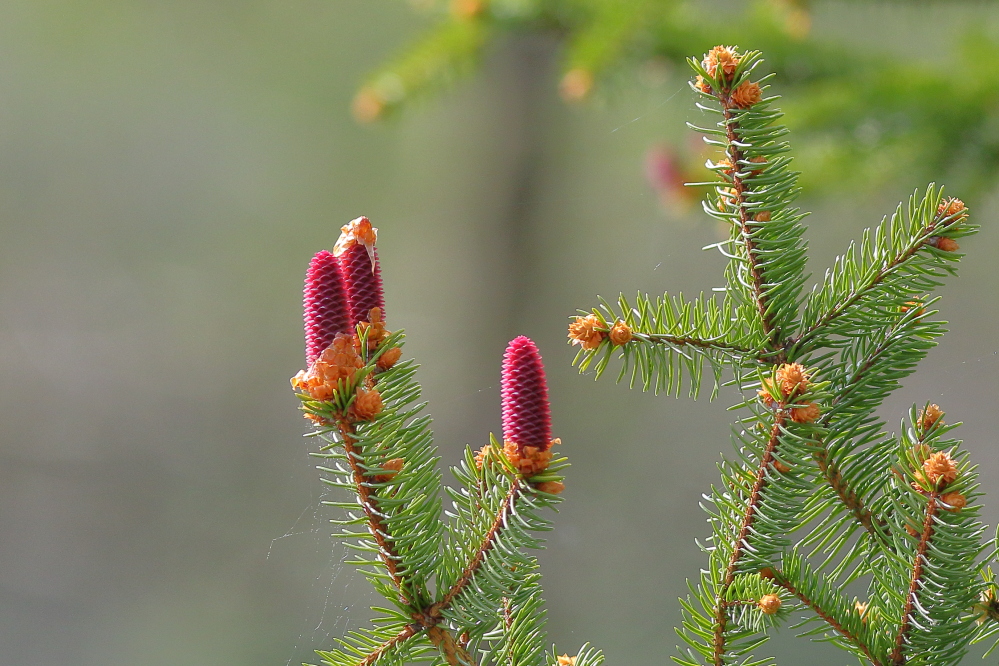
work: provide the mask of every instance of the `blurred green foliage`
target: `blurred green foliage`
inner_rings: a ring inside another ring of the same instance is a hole
[[[915,35],[909,53],[889,53],[875,40],[860,44],[812,36],[812,10],[804,0],[756,0],[746,3],[691,2],[674,0],[411,0],[411,4],[437,19],[427,34],[371,75],[354,100],[354,116],[365,122],[397,112],[413,99],[436,92],[474,70],[488,46],[505,35],[535,33],[554,35],[561,45],[561,96],[569,103],[584,101],[619,78],[634,77],[649,68],[669,69],[687,56],[703,53],[715,44],[733,44],[766,51],[783,92],[788,124],[799,139],[797,153],[809,160],[809,175],[801,180],[806,191],[827,192],[845,187],[872,191],[904,174],[917,179],[943,179],[971,200],[992,186],[999,159],[999,72],[996,42],[982,32],[960,34],[949,58],[928,62]],[[690,151],[678,145],[670,147],[674,158],[692,168]],[[850,13],[849,4],[839,11]]]

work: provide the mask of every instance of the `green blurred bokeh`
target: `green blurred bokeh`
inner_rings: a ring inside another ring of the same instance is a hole
[[[0,7],[0,665],[238,665],[300,663],[349,628],[366,624],[371,596],[331,539],[320,486],[288,380],[303,364],[300,319],[301,279],[311,253],[333,244],[341,224],[364,213],[379,227],[389,326],[408,330],[407,353],[424,363],[421,376],[446,464],[499,428],[499,363],[506,340],[520,333],[536,338],[547,362],[557,434],[572,462],[564,506],[542,559],[553,640],[566,652],[592,640],[616,664],[663,664],[673,649],[677,602],[704,560],[693,539],[707,536],[699,496],[715,481],[718,452],[728,451],[729,392],[713,403],[657,397],[576,375],[565,339],[566,317],[620,291],[702,291],[721,283],[722,258],[698,250],[716,238],[704,216],[664,209],[644,181],[643,160],[649,145],[684,133],[683,121],[700,119],[680,71],[622,85],[609,103],[572,110],[556,100],[558,44],[543,36],[504,41],[490,52],[483,74],[385,126],[357,127],[347,112],[357,81],[426,26],[396,0],[176,0],[172,2],[9,0]],[[895,424],[911,402],[938,401],[962,428],[988,491],[999,472],[993,429],[999,380],[995,200],[975,202],[982,233],[966,242],[961,278],[945,287],[942,314],[953,330],[882,412]],[[983,6],[821,4],[815,5],[814,34],[901,50],[918,41],[944,58],[949,36],[966,24],[999,33],[999,13]],[[917,186],[902,175],[894,188],[856,203],[849,194],[808,202],[813,272],[819,276],[837,251]],[[847,659],[831,648],[790,641],[787,630],[771,646],[790,663],[841,664]],[[999,519],[996,493],[985,499],[987,521]]]

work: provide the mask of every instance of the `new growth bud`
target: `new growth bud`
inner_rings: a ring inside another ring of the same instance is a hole
[[[728,79],[733,75],[741,59],[734,47],[718,45],[712,48],[705,56],[702,62],[702,66],[707,73],[714,78],[719,79]]]
[[[624,321],[617,321],[611,328],[608,336],[612,344],[619,346],[626,344],[631,341],[633,336],[631,328]]]
[[[767,594],[760,598],[757,604],[760,609],[764,614],[771,615],[776,614],[783,605],[779,596],[774,594]]]
[[[925,460],[922,467],[926,478],[930,485],[936,487],[944,487],[955,481],[958,475],[958,471],[955,462],[947,452],[940,451],[933,454]]]
[[[757,82],[746,81],[739,86],[731,95],[731,100],[734,105],[743,109],[748,108],[758,103],[762,100],[762,91]]]
[[[936,404],[930,404],[925,408],[920,410],[918,416],[918,422],[924,432],[928,431],[938,424],[942,425],[943,421],[944,411]]]
[[[339,260],[347,291],[351,326],[369,320],[371,309],[378,307],[384,317],[384,297],[379,264],[375,247],[377,231],[366,217],[359,217],[342,227],[342,232],[332,252]]]
[[[303,299],[307,365],[310,366],[333,341],[337,333],[347,333],[350,327],[346,294],[343,279],[337,259],[329,251],[323,250],[316,254],[312,259],[306,275]]]
[[[597,348],[606,335],[603,331],[598,330],[602,325],[599,319],[596,315],[591,314],[584,316],[577,316],[569,326],[568,331],[568,337],[572,345],[579,345],[585,350],[592,350]]]

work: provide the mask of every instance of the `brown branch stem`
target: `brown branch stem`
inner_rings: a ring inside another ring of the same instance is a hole
[[[725,601],[724,597],[734,580],[738,564],[744,549],[748,545],[746,541],[752,528],[763,489],[766,484],[767,471],[774,464],[774,452],[778,444],[781,430],[787,419],[787,410],[779,410],[770,434],[770,438],[762,456],[740,529],[730,559],[721,588],[718,593],[715,608],[715,625],[713,639],[714,660],[715,666],[723,666],[723,658],[725,651],[725,632],[727,621],[727,609],[730,604]]]
[[[925,229],[924,234],[920,238],[886,264],[881,267],[862,288],[857,289],[847,298],[836,305],[805,331],[792,341],[795,345],[807,343],[811,337],[824,327],[841,315],[851,306],[861,299],[868,291],[876,287],[889,275],[900,266],[910,259],[929,242],[938,220],[934,219]]]
[[[828,451],[820,440],[814,457],[821,472],[843,503],[867,531],[873,536],[878,537],[885,524],[883,520],[874,516],[871,510],[866,508],[856,493],[844,481],[837,464],[829,458]],[[885,341],[876,346],[874,350],[854,372],[845,383],[845,388],[839,392],[820,422],[823,427],[829,427],[835,408],[857,388],[858,384],[876,362],[888,349],[899,320],[884,337]]]
[[[780,355],[783,351],[763,352],[759,350],[687,336],[677,336],[665,334],[652,334],[633,332],[633,339],[654,344],[662,344],[675,347],[682,347],[687,346],[750,357],[760,363],[773,363],[775,357]]]
[[[911,616],[920,584],[926,555],[933,529],[934,518],[939,507],[939,492],[935,490],[929,494],[927,508],[912,567],[912,573],[907,597],[902,616],[899,630],[895,640],[895,646],[890,658],[891,666],[902,666],[905,662],[905,656],[903,650],[905,640],[911,627]]]
[[[441,614],[468,585],[472,580],[475,573],[483,563],[487,554],[494,547],[496,538],[504,525],[517,497],[524,491],[524,483],[518,478],[513,480],[511,487],[501,504],[494,521],[479,547],[457,580],[441,599],[430,607],[427,612],[428,616],[439,620]]]
[[[426,628],[428,638],[444,655],[450,666],[476,666],[476,662],[468,652],[453,636],[450,631],[438,625],[434,625]]]
[[[873,666],[883,666],[881,662],[871,654],[870,649],[856,636],[844,627],[829,613],[822,608],[814,601],[798,590],[778,572],[775,572],[774,582],[799,599],[837,632],[861,650]]]
[[[744,158],[738,146],[739,139],[736,133],[737,124],[732,113],[733,106],[729,94],[725,93],[718,96],[721,104],[728,147],[728,157],[733,167],[732,180],[739,217],[742,239],[745,246],[748,267],[751,278],[753,295],[760,317],[762,328],[772,347],[779,352],[776,362],[782,363],[786,361],[782,347],[775,338],[776,330],[767,311],[768,307],[767,297],[764,290],[764,280],[763,271],[756,259],[756,246],[751,236],[752,231],[749,224],[749,216],[745,207],[745,185],[739,176],[738,163]]]
[[[367,484],[368,480],[358,462],[359,456],[356,451],[354,435],[354,425],[350,420],[342,419],[338,421],[337,426],[351,471],[360,504],[368,520],[368,527],[379,548],[379,556],[405,603],[409,604],[413,602],[407,597],[404,587],[404,582],[398,571],[397,561],[398,557],[390,541],[387,528],[375,506],[371,488]]]
[[[386,651],[395,647],[415,635],[421,630],[419,626],[410,624],[405,627],[393,638],[379,646],[356,665],[359,666],[370,666],[376,662]]]

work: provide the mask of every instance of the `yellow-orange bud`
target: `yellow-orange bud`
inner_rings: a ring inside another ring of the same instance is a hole
[[[381,370],[386,370],[394,366],[401,357],[402,351],[401,347],[394,347],[387,350],[380,355],[377,361],[377,365]]]
[[[620,346],[632,341],[632,330],[624,321],[617,321],[610,330],[608,336],[612,344]]]
[[[958,471],[955,462],[947,452],[940,451],[933,454],[923,463],[923,469],[928,483],[932,486],[944,487],[957,479]]]
[[[350,409],[358,420],[372,420],[383,410],[383,403],[381,395],[376,389],[366,390],[358,388],[356,393],[356,397]]]
[[[929,404],[926,408],[919,410],[918,421],[923,431],[928,431],[936,425],[943,424],[942,418],[945,413],[937,404]]]
[[[578,344],[585,350],[589,350],[596,349],[604,338],[605,333],[596,329],[602,326],[599,318],[595,315],[591,314],[586,316],[579,316],[569,325],[568,334],[569,339],[574,345]]]
[[[764,614],[771,615],[776,614],[783,605],[779,596],[774,594],[767,594],[760,598],[757,604],[760,609]]]
[[[794,422],[799,423],[807,423],[815,421],[821,414],[821,411],[817,403],[811,402],[804,406],[791,409],[791,417]]]
[[[945,509],[952,512],[957,512],[964,508],[967,504],[967,500],[965,496],[957,491],[942,494],[940,500],[946,505]]]
[[[762,100],[762,91],[758,83],[749,81],[745,81],[732,93],[730,98],[732,103],[736,106],[743,109],[748,108],[758,103]]]
[[[712,77],[718,79],[730,78],[734,73],[741,59],[741,55],[737,53],[734,47],[718,45],[712,48],[705,56],[702,62],[703,69]]]

